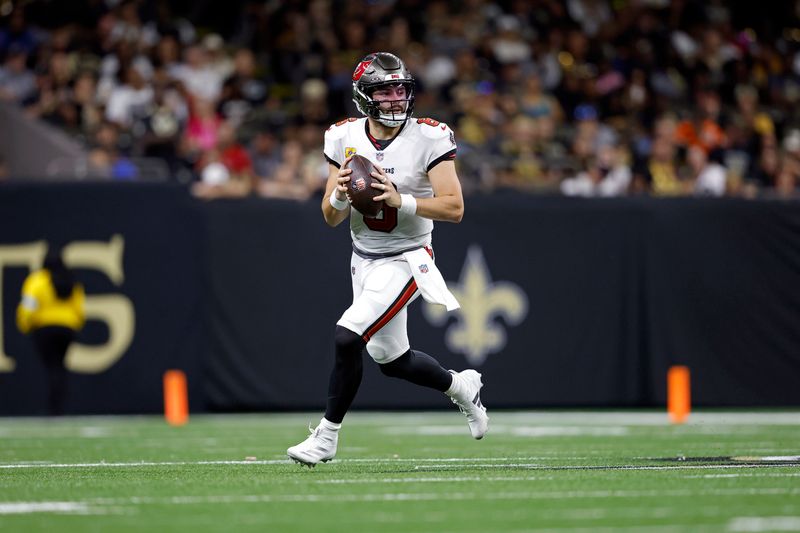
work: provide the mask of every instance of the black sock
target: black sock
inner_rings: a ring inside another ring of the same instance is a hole
[[[353,400],[361,383],[363,368],[362,353],[366,343],[359,335],[341,326],[337,326],[335,336],[335,364],[330,377],[328,397],[325,418],[329,421],[335,423],[341,423]]]
[[[380,365],[381,371],[387,376],[400,378],[416,384],[444,392],[448,390],[452,383],[452,375],[440,365],[436,359],[422,352],[414,350],[410,350],[390,363]]]

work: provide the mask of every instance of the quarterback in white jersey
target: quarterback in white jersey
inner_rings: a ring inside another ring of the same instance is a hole
[[[447,200],[452,204],[440,209],[437,218],[456,222],[460,220],[464,208],[457,205],[460,189],[453,164],[456,154],[456,143],[453,131],[445,124],[429,119],[409,119],[399,126],[391,138],[383,140],[375,137],[369,130],[368,118],[352,118],[333,125],[325,132],[325,156],[329,163],[339,169],[347,158],[355,154],[364,156],[382,169],[385,177],[396,187],[399,194],[413,195],[419,209],[420,199],[434,198],[432,179],[438,179],[452,197]],[[430,245],[433,220],[406,209],[398,213],[398,208],[388,203],[380,215],[373,219],[363,217],[357,210],[350,210],[350,228],[354,245],[357,249],[372,253],[381,254]],[[433,170],[439,165],[444,165],[437,171]],[[435,177],[428,176],[432,170]]]
[[[458,372],[445,370],[432,356],[410,348],[406,328],[407,306],[421,294],[428,301],[441,304],[452,310],[459,307],[435,265],[431,242],[433,220],[460,222],[464,211],[463,198],[455,167],[456,143],[453,132],[447,125],[434,120],[412,118],[415,82],[401,60],[393,54],[379,52],[367,56],[357,66],[353,75],[353,100],[365,118],[344,120],[331,126],[325,133],[324,153],[331,169],[321,211],[328,226],[337,226],[349,216],[353,248],[351,263],[353,302],[338,320],[335,335],[335,362],[330,381],[325,415],[307,439],[287,450],[288,457],[310,467],[335,457],[341,423],[357,392],[362,376],[362,353],[365,348],[385,375],[444,392],[467,417],[470,433],[478,440],[488,431],[488,417],[480,399],[481,374],[471,369]],[[365,218],[349,205],[347,187],[351,171],[345,165],[355,153],[372,160],[377,170],[372,176],[379,181],[371,185],[381,193],[374,199],[384,201],[384,208],[377,218]]]

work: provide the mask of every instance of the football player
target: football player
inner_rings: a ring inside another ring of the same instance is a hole
[[[362,376],[362,353],[365,348],[384,374],[438,390],[447,395],[466,416],[472,437],[479,439],[487,432],[489,419],[480,400],[481,374],[471,369],[458,372],[445,370],[432,356],[410,348],[406,326],[408,305],[421,294],[425,300],[445,305],[450,311],[459,307],[436,267],[431,242],[433,220],[460,223],[464,210],[463,196],[455,168],[456,144],[453,132],[447,125],[431,119],[413,119],[415,81],[402,61],[396,55],[381,52],[368,55],[357,66],[353,75],[353,99],[363,118],[351,118],[332,125],[325,133],[324,151],[330,170],[322,210],[326,223],[334,228],[349,217],[353,251],[351,262],[353,302],[337,322],[335,337],[335,364],[331,374],[325,415],[307,439],[287,450],[288,457],[310,467],[335,457],[341,424],[358,390]],[[366,218],[351,206],[346,192],[351,170],[345,167],[354,154],[365,156],[376,165],[373,186],[381,192],[374,201],[384,200],[384,208],[377,218]]]

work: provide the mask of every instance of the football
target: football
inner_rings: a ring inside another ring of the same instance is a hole
[[[373,182],[378,183],[380,182],[370,174],[374,169],[373,163],[365,157],[355,154],[346,167],[352,169],[351,178],[348,184],[348,193],[352,206],[361,213],[364,217],[371,218],[375,218],[384,207],[384,201],[374,202],[373,197],[381,195],[383,191],[370,186]]]

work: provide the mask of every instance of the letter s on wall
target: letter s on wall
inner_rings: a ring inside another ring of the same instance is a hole
[[[72,344],[67,354],[65,365],[72,371],[80,373],[100,373],[111,367],[122,357],[132,341],[135,329],[135,312],[133,304],[126,295],[118,294],[87,294],[85,303],[86,319],[105,322],[109,331],[108,341],[101,345]],[[108,242],[98,241],[75,241],[64,247],[64,261],[70,268],[90,269],[102,272],[118,287],[124,280],[123,260],[124,250],[124,238],[116,233]],[[26,266],[31,270],[41,267],[47,248],[47,242],[37,241],[32,243],[0,246],[0,301],[2,301],[2,267],[13,265]],[[0,320],[0,372],[12,372],[15,367],[15,360],[4,352],[2,325]]]

